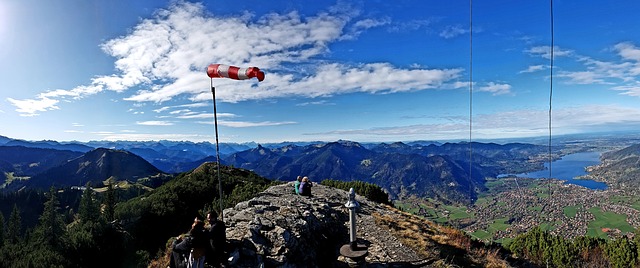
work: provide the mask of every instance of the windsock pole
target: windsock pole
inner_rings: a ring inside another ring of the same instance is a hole
[[[215,88],[213,84],[213,78],[211,78],[211,89],[213,102],[214,116],[215,135],[216,151],[217,170],[217,174],[219,193],[220,217],[222,221],[224,221],[223,202],[223,195],[221,179],[220,170],[220,162],[219,143],[218,132],[217,115],[217,111],[215,93]]]
[[[265,73],[256,67],[241,68],[239,67],[220,64],[210,64],[207,68],[207,74],[211,80],[211,87],[214,109],[214,119],[216,143],[216,148],[217,170],[220,205],[220,216],[223,221],[224,219],[223,208],[224,210],[223,201],[223,196],[220,172],[220,159],[218,133],[217,112],[215,93],[215,88],[213,84],[213,78],[227,78],[237,80],[243,80],[253,78],[257,78],[259,82],[264,80],[265,76]]]

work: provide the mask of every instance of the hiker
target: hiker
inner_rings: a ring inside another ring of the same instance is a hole
[[[296,194],[300,194],[299,187],[301,183],[302,179],[302,176],[297,176],[297,178],[295,182],[294,183],[295,192]]]
[[[209,211],[207,215],[205,230],[207,234],[208,241],[208,245],[206,255],[206,260],[208,264],[214,267],[225,267],[226,259],[225,247],[226,245],[226,227],[223,221],[218,220],[218,216],[217,212],[213,211]]]
[[[170,264],[173,264],[177,268],[183,267],[200,268],[204,267],[205,253],[207,245],[207,239],[204,227],[204,222],[196,217],[189,232],[186,236],[181,235],[173,242],[172,257],[173,258]],[[184,258],[187,254],[189,255],[187,263],[185,264]]]
[[[309,179],[307,176],[303,177],[301,184],[300,182],[299,190],[299,194],[305,196],[311,196],[311,190],[312,184]]]

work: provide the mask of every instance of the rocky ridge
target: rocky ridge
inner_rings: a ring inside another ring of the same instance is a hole
[[[294,194],[292,182],[280,185],[271,187],[250,200],[238,203],[234,208],[224,209],[224,220],[227,226],[227,235],[233,259],[230,267],[346,267],[355,265],[340,255],[339,248],[349,242],[348,211],[344,205],[347,201],[349,194],[345,191],[317,184],[312,187],[313,197],[305,197]],[[357,194],[356,199],[360,205],[357,211],[357,243],[367,245],[369,253],[359,267],[457,267],[480,266],[509,267],[508,263],[502,259],[500,250],[477,245],[459,230],[439,226],[388,206],[372,202]]]

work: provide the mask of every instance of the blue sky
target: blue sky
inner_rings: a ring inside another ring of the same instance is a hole
[[[469,1],[255,1],[225,2],[149,1],[5,0],[0,5],[0,135],[29,140],[170,140],[215,141],[212,97],[206,67],[213,63],[259,68],[267,74],[264,81],[214,78],[221,142],[333,141],[343,139],[364,142],[469,139],[470,76]],[[615,130],[640,130],[640,28],[637,19],[640,2],[554,0],[555,57],[553,75],[553,133],[557,135]],[[547,136],[550,77],[550,18],[548,1],[502,1],[474,1],[473,11],[472,138],[477,139]]]

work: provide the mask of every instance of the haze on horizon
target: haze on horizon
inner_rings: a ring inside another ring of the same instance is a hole
[[[167,140],[214,141],[213,112],[209,80],[205,71],[207,64],[218,63],[243,67],[256,66],[266,72],[266,81],[215,79],[221,142],[333,141],[342,139],[363,142],[430,140],[464,140],[469,138],[469,1],[456,1],[302,1],[244,1],[240,3],[173,1],[59,1],[52,3],[28,0],[0,2],[0,59],[4,63],[0,72],[0,135],[18,139],[70,141],[109,140]],[[568,0],[554,2],[553,135],[640,130],[640,36],[636,16],[640,1],[606,2]],[[473,139],[499,139],[543,136],[547,134],[550,78],[550,31],[549,2],[487,1],[473,4]]]

